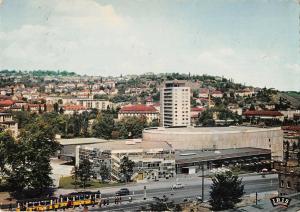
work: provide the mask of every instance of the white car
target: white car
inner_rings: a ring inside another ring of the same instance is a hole
[[[179,183],[177,183],[173,185],[172,188],[173,189],[180,189],[184,188],[183,184]]]

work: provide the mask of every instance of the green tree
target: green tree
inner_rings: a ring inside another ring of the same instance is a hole
[[[88,112],[84,112],[80,115],[81,129],[81,135],[84,137],[89,137],[89,133],[88,129],[89,125],[89,116]]]
[[[197,125],[203,124],[201,125],[205,126],[214,126],[215,124],[214,120],[213,119],[213,111],[209,109],[205,111],[201,113],[201,114],[197,122]]]
[[[14,119],[18,124],[18,128],[21,129],[19,128],[23,128],[28,124],[30,124],[34,122],[37,117],[37,114],[35,113],[31,113],[27,111],[17,111],[13,113],[13,117]]]
[[[149,125],[149,127],[158,127],[159,125],[159,120],[157,119],[153,119]]]
[[[225,210],[234,208],[235,204],[241,201],[241,197],[243,196],[244,192],[244,185],[242,185],[242,179],[240,179],[230,171],[229,171],[222,173],[218,173],[212,178],[213,184],[211,185],[210,198],[209,202],[212,207],[213,210]]]
[[[85,189],[86,187],[88,182],[90,181],[93,174],[92,170],[92,166],[91,162],[87,159],[84,159],[81,163],[80,161],[79,167],[75,169],[76,175],[79,179],[82,187]]]
[[[129,156],[124,156],[121,160],[120,168],[120,172],[124,177],[125,181],[128,182],[130,181],[131,177],[133,174],[133,169],[135,165],[135,163],[131,160],[127,157]]]
[[[107,94],[96,94],[92,97],[95,99],[108,100],[109,98]]]
[[[169,200],[167,197],[166,197],[159,199],[155,199],[155,202],[150,204],[150,208],[148,210],[149,210],[152,211],[182,211],[182,209],[180,205],[178,204],[174,204],[174,202]],[[148,209],[143,209],[146,211]]]
[[[108,114],[101,114],[95,121],[95,122],[92,127],[92,132],[93,136],[106,139],[111,139],[112,133],[112,132],[114,129],[114,123],[113,116]]]
[[[102,182],[109,179],[110,177],[110,171],[106,165],[105,164],[101,164],[99,172],[101,177],[101,180]]]
[[[134,116],[132,117],[125,117],[118,122],[117,124],[117,128],[120,133],[120,136],[123,138],[139,138],[142,136],[142,132],[144,128],[148,127],[146,117],[142,116]]]
[[[59,111],[59,107],[58,103],[54,103],[53,106],[54,112],[58,113]]]
[[[38,119],[36,122],[26,126],[21,132],[15,149],[14,156],[10,164],[10,171],[8,175],[7,183],[11,189],[13,195],[19,197],[31,197],[48,195],[53,184],[52,179],[50,176],[51,173],[50,158],[59,148],[59,144],[55,141],[55,135],[51,127],[46,123]]]
[[[9,170],[9,165],[13,157],[13,154],[16,150],[16,145],[15,140],[9,132],[7,131],[0,130],[0,184],[5,177]]]
[[[75,185],[75,189],[77,189],[77,185],[79,184],[78,177],[78,172],[79,174],[78,169],[80,169],[76,166],[74,166],[71,172],[72,179],[74,180],[73,184]]]

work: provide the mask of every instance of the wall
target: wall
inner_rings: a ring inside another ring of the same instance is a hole
[[[239,130],[233,131],[209,132],[190,132],[190,133],[186,131],[182,132],[180,130],[171,132],[167,130],[166,131],[150,130],[144,130],[143,135],[143,141],[165,141],[171,144],[174,149],[226,149],[233,148],[252,147],[257,148],[270,149],[272,153],[272,159],[277,160],[282,160],[283,152],[283,131],[279,128],[267,128],[265,129],[263,128],[258,130],[244,131]]]

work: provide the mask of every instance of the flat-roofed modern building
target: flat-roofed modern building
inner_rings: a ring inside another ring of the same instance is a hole
[[[246,168],[250,170],[254,168],[258,171],[260,171],[264,168],[269,168],[271,160],[271,150],[247,147],[245,148],[228,149],[212,150],[178,150],[175,155],[176,161],[176,173],[183,173],[190,174],[197,173],[203,167],[204,170],[210,170],[214,168],[227,167],[238,166]]]
[[[162,127],[145,129],[143,132],[143,141],[164,141],[170,143],[175,150],[190,150],[213,149],[229,149],[249,147],[265,149],[271,150],[272,160],[282,160],[283,154],[283,132],[280,127],[267,128],[249,127],[235,126],[233,127],[185,127],[163,128]]]
[[[78,146],[76,150],[76,164],[78,165],[84,158],[89,159],[92,163],[94,173],[98,178],[100,175],[100,166],[105,165],[110,171],[112,180],[122,180],[122,175],[120,172],[121,159],[126,156],[131,160],[135,162],[134,173],[131,180],[154,180],[160,178],[173,177],[175,174],[175,153],[170,145],[165,142],[143,142],[139,139],[135,139],[133,140],[112,140],[95,144]]]
[[[186,87],[186,81],[180,80],[175,80],[173,81],[166,81],[163,86],[161,90],[161,120],[162,126],[168,127],[171,126],[187,126],[191,125],[190,114],[190,87]]]

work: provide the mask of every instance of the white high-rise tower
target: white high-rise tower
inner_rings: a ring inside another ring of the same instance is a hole
[[[189,126],[191,124],[190,115],[190,99],[191,95],[190,91],[190,87],[186,87],[186,81],[182,80],[176,80],[172,81],[165,81],[165,82],[161,90],[161,107],[160,105],[161,111],[161,122],[163,127],[185,126]]]

